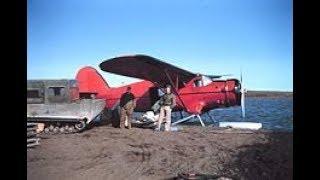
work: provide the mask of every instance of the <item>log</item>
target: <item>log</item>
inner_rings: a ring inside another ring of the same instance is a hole
[[[34,143],[27,144],[27,147],[33,147],[41,144],[38,142],[36,142]]]
[[[27,132],[34,131],[38,130],[37,129],[37,127],[33,127],[31,128],[27,128]]]
[[[37,123],[27,123],[27,126],[37,126],[39,124]]]
[[[27,138],[27,143],[35,142],[39,142],[40,138],[29,138],[28,140]]]
[[[27,132],[27,137],[32,137],[37,135],[37,133],[32,131],[31,132]]]

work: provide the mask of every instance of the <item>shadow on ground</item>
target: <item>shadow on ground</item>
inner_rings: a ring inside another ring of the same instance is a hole
[[[223,175],[229,176],[231,175],[237,179],[247,179],[251,180],[260,179],[293,179],[293,165],[292,158],[293,160],[292,143],[292,134],[284,133],[271,133],[266,135],[264,141],[268,141],[264,143],[261,142],[253,144],[239,146],[238,153],[234,154],[230,162],[227,162],[223,165],[224,169]],[[237,170],[238,172],[233,171]]]

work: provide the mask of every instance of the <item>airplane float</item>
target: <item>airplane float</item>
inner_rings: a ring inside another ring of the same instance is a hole
[[[159,90],[169,83],[172,87],[172,90],[176,97],[177,106],[172,111],[185,111],[190,115],[171,124],[174,125],[186,121],[192,118],[198,118],[202,126],[205,126],[200,116],[201,115],[213,109],[222,108],[241,105],[242,109],[242,116],[245,116],[244,100],[245,96],[245,91],[242,85],[242,74],[241,77],[241,82],[236,79],[221,79],[222,75],[205,75],[190,72],[150,56],[144,55],[132,55],[130,56],[122,56],[109,59],[102,62],[99,66],[103,71],[120,75],[142,79],[142,81],[118,87],[110,87],[103,77],[99,74],[97,70],[92,67],[87,66],[80,69],[75,77],[78,82],[79,91],[82,96],[89,96],[93,94],[97,98],[106,100],[106,109],[114,110],[118,106],[121,95],[125,92],[127,87],[131,86],[131,92],[136,96],[136,112],[143,112],[150,111],[152,106],[158,101],[160,97]]]

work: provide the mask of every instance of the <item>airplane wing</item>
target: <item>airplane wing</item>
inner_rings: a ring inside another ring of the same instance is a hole
[[[99,65],[100,69],[104,71],[121,75],[131,77],[138,78],[150,81],[159,85],[163,86],[167,84],[171,84],[178,85],[178,88],[182,87],[184,83],[189,81],[197,75],[195,74],[164,62],[158,59],[145,55],[133,55],[131,56],[123,56],[110,59],[106,60]]]

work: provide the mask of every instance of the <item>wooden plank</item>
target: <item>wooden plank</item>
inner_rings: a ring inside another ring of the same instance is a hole
[[[36,142],[34,143],[27,144],[27,147],[33,147],[41,144],[38,142]]]
[[[36,132],[32,131],[28,132],[27,131],[27,135],[28,139],[30,137],[36,136],[38,134]]]
[[[39,124],[37,123],[27,123],[27,126],[37,126]]]
[[[27,128],[27,132],[34,131],[38,130],[37,129],[37,127],[33,127],[31,128]]]
[[[28,140],[27,138],[27,143],[34,142],[39,142],[40,138],[29,138]]]

